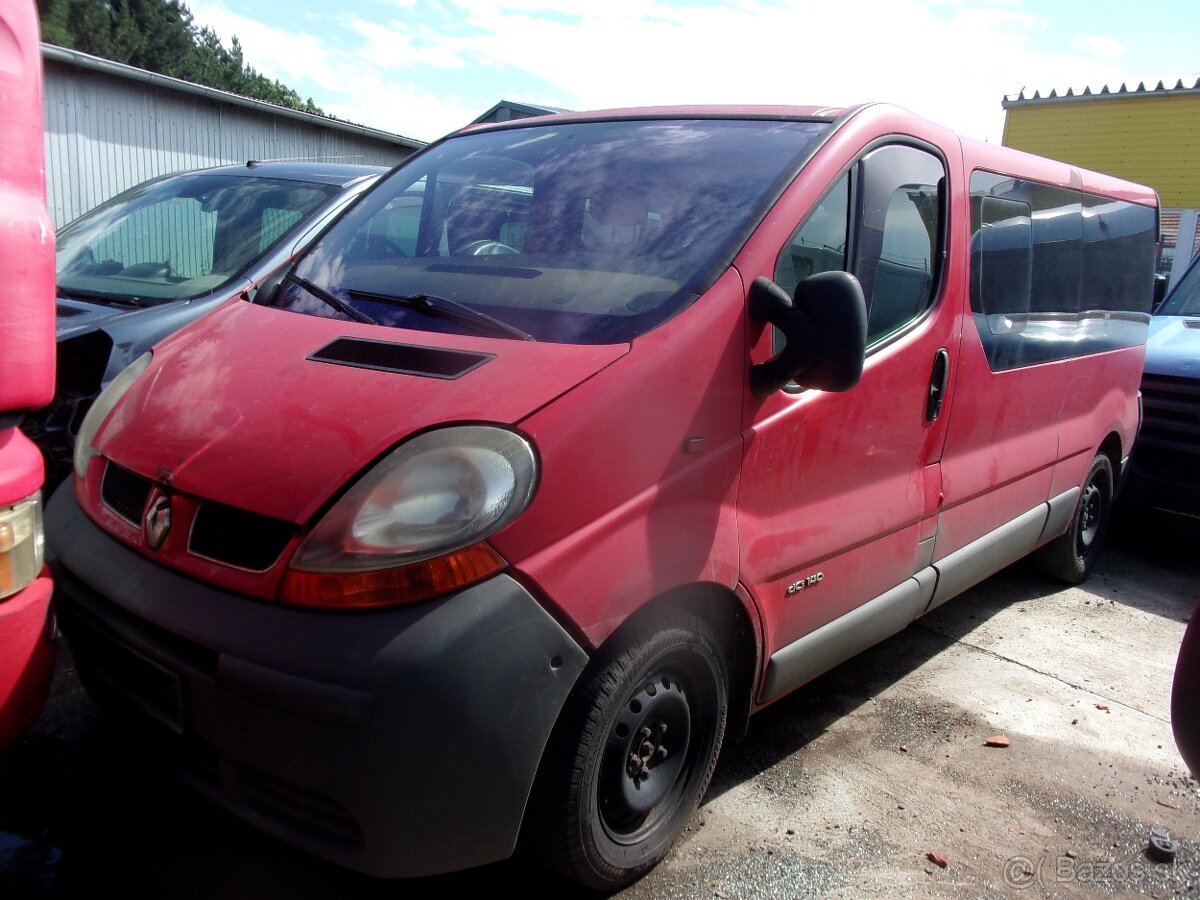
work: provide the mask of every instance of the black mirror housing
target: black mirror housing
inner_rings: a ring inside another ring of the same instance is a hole
[[[847,391],[859,383],[864,365],[867,329],[867,309],[861,285],[852,274],[842,271],[829,271],[810,276],[798,284],[794,300],[780,287],[765,277],[756,278],[748,292],[749,314],[753,319],[766,321],[780,330],[786,341],[784,348],[770,360],[750,368],[750,388],[756,398],[763,399],[793,380],[803,387],[831,391]]]
[[[1168,278],[1164,275],[1155,273],[1151,309],[1155,311],[1165,298],[1168,291]]]

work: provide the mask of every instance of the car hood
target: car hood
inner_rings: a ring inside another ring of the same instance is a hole
[[[1152,317],[1146,351],[1145,372],[1149,374],[1193,378],[1200,378],[1200,318],[1193,316],[1167,316],[1157,315]]]
[[[628,352],[628,345],[564,345],[414,331],[335,320],[237,302],[224,307],[156,348],[153,364],[130,388],[96,436],[96,449],[119,464],[182,492],[298,524],[307,523],[350,479],[407,436],[442,424],[468,422],[516,423]],[[340,338],[353,342],[336,363],[309,358]],[[359,367],[390,357],[400,363],[388,371]],[[467,368],[452,378],[431,370]]]

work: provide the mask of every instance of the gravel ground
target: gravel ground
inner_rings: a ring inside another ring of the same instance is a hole
[[[1185,623],[1200,594],[1199,530],[1173,522],[1139,522],[1119,526],[1096,574],[1082,588],[1062,589],[1023,565],[1014,566],[753,718],[748,738],[725,749],[708,797],[671,855],[651,874],[619,895],[627,898],[921,895],[953,897],[1136,894],[1200,897],[1200,785],[1185,771],[1170,730],[1170,681]],[[573,889],[520,858],[473,872],[412,882],[379,882],[313,860],[225,815],[166,778],[132,752],[82,691],[64,644],[50,704],[32,735],[0,755],[0,897],[89,897],[110,888],[127,897],[458,897],[522,890],[571,897]],[[1155,864],[1144,852],[1152,827],[1165,827],[1180,844],[1174,865]],[[1007,738],[1008,747],[986,746],[992,737]]]

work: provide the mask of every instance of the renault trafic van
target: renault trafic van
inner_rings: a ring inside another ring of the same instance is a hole
[[[74,484],[54,495],[47,528],[61,567],[63,625],[90,690],[129,718],[190,783],[250,822],[330,860],[383,877],[428,875],[506,858],[522,839],[551,865],[588,887],[613,888],[637,878],[663,857],[704,794],[724,740],[742,735],[749,715],[1034,550],[1052,574],[1077,582],[1094,566],[1118,481],[1138,429],[1138,387],[1151,298],[1158,220],[1156,194],[1144,187],[964,138],[889,105],[850,108],[674,108],[563,115],[472,129],[436,143],[377,183],[280,276],[160,344],[116,379],[92,407],[77,439]]]

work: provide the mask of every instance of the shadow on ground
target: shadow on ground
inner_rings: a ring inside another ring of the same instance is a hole
[[[122,897],[221,898],[297,898],[454,897],[516,892],[563,897],[586,896],[523,857],[470,872],[405,882],[386,882],[360,876],[302,854],[229,816],[167,778],[130,748],[86,696],[73,672],[69,649],[63,645],[50,704],[34,733],[0,755],[0,898],[76,898],[118,891]],[[767,771],[808,744],[838,721],[1014,603],[1039,599],[1062,589],[1022,563],[1003,571],[914,626],[807,685],[753,718],[747,739],[726,748],[709,794],[710,800]],[[1181,578],[1177,599],[1112,593],[1113,602],[1146,604],[1151,612],[1186,619],[1200,590],[1200,555],[1193,552],[1200,530],[1193,523],[1133,521],[1117,521],[1110,551],[1098,572],[1102,597],[1105,565],[1169,571]]]

